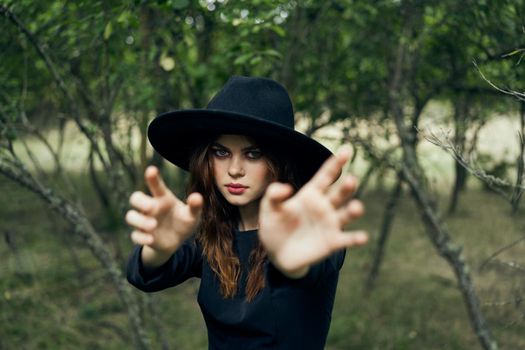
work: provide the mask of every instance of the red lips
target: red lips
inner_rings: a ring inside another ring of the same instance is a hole
[[[227,185],[226,186],[231,194],[239,195],[243,193],[246,189],[248,187],[237,183],[231,183]]]

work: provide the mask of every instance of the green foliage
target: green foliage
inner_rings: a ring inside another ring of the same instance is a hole
[[[408,99],[451,98],[463,91],[479,91],[482,95],[489,89],[473,68],[472,61],[477,60],[488,75],[520,90],[519,82],[523,81],[514,65],[520,58],[523,49],[514,45],[520,37],[520,12],[517,3],[507,2],[495,7],[492,2],[465,5],[452,1],[419,3],[411,8],[413,18],[422,13],[412,33],[404,33],[401,14],[410,3],[386,1],[338,1],[330,2],[261,0],[257,2],[164,0],[152,2],[133,1],[119,2],[18,2],[7,5],[47,49],[76,98],[81,101],[87,97],[101,105],[108,104],[109,95],[117,94],[113,110],[134,117],[150,112],[157,113],[175,108],[203,106],[229,75],[236,74],[270,75],[284,82],[292,92],[297,110],[309,114],[314,120],[326,109],[332,110],[334,118],[369,118],[385,109],[396,49],[400,41],[408,41],[416,59],[404,71],[406,82],[403,93]],[[6,88],[1,100],[14,99],[25,83],[24,107],[32,118],[43,114],[36,109],[45,100],[63,110],[63,97],[58,93],[48,69],[31,44],[14,26],[3,19],[7,34],[0,40],[3,56],[0,72]],[[501,57],[513,63],[501,65]],[[24,82],[18,78],[31,77]]]
[[[524,1],[391,1],[338,0],[334,1],[295,0],[218,1],[206,0],[49,1],[9,0],[2,4],[20,21],[17,25],[6,16],[0,17],[0,151],[6,153],[7,142],[26,137],[28,124],[42,130],[61,130],[68,121],[78,118],[97,140],[102,140],[104,128],[109,126],[118,149],[131,169],[139,168],[134,136],[139,130],[143,138],[148,121],[154,116],[172,109],[203,107],[229,76],[236,74],[270,76],[282,82],[292,94],[295,110],[307,118],[312,131],[326,122],[366,120],[369,126],[386,126],[391,116],[389,97],[399,48],[404,46],[407,59],[400,70],[401,82],[398,93],[408,118],[413,109],[433,99],[452,105],[466,95],[475,112],[472,120],[487,120],[497,112],[513,110],[514,100],[497,94],[480,76],[471,63],[475,60],[485,75],[499,85],[523,92],[523,45]],[[112,294],[101,302],[92,297],[98,292],[90,289],[85,304],[75,305],[77,294],[70,295],[65,306],[48,291],[65,281],[66,291],[77,293],[77,270],[62,268],[61,262],[53,261],[44,281],[13,276],[4,270],[0,293],[2,314],[0,329],[7,329],[9,347],[18,347],[32,335],[34,341],[28,347],[51,348],[58,344],[71,347],[108,348],[85,335],[105,328],[99,321],[125,325],[125,319]],[[444,328],[434,333],[440,322],[461,317],[457,306],[425,329],[423,317],[389,313],[398,296],[394,291],[386,290],[373,303],[342,306],[347,313],[335,317],[329,345],[335,349],[347,347],[347,329],[357,330],[350,344],[358,348],[429,348],[427,342],[447,338],[449,348],[467,347],[474,342],[464,339],[465,323],[451,337]],[[424,286],[436,284],[432,277],[416,275],[415,283],[404,279],[405,286],[420,293],[410,294],[402,308],[412,314],[432,314],[435,310],[422,301],[412,303],[417,294],[433,300],[443,295],[448,303],[459,304],[457,296],[449,289],[437,292]],[[174,314],[198,313],[197,308],[183,309],[184,299],[174,292],[161,302]],[[200,333],[189,335],[191,326],[172,336],[190,348],[201,348],[205,342]],[[25,220],[19,224],[37,242],[39,235]],[[116,329],[107,333],[109,343],[123,345]],[[35,289],[44,291],[46,303],[39,303],[31,293]],[[8,203],[0,213],[7,217],[19,215]],[[48,316],[57,313],[50,331],[54,344],[47,335]],[[204,333],[197,314],[189,324]],[[105,229],[117,231],[124,223],[101,225]],[[396,247],[406,255],[420,246],[402,247]],[[388,128],[383,128],[384,139],[394,140]],[[51,229],[44,227],[41,236],[52,237]],[[182,318],[172,326],[178,330],[186,318]],[[31,223],[49,222],[48,218],[39,217]],[[64,91],[57,83],[55,72],[64,84]],[[45,250],[34,254],[48,260]],[[389,322],[399,323],[399,327],[388,329]],[[183,290],[190,295],[193,291],[191,286]],[[95,199],[91,198],[86,206],[91,208]],[[70,329],[62,320],[72,321]],[[416,337],[408,336],[417,327]],[[52,63],[53,71],[42,55]],[[103,186],[110,187],[102,176]],[[174,305],[169,301],[179,297]]]

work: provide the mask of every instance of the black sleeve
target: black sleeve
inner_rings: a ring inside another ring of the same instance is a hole
[[[127,270],[127,278],[129,282],[137,288],[145,292],[153,292],[162,290],[182,283],[192,277],[201,277],[202,271],[202,256],[201,251],[193,239],[184,243],[170,258],[165,264],[152,271],[146,272],[142,264],[141,257],[142,246],[135,246],[128,261]]]
[[[321,262],[311,266],[308,272],[304,277],[297,279],[292,279],[285,276],[270,262],[268,264],[268,277],[272,283],[276,283],[278,284],[283,282],[306,286],[307,287],[314,287],[325,279],[330,278],[338,274],[344,262],[346,250],[344,249],[333,254]]]

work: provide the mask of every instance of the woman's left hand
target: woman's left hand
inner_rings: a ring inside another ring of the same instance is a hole
[[[362,245],[366,243],[368,239],[367,234],[362,231],[344,232],[342,228],[354,219],[360,217],[364,211],[362,203],[357,200],[350,200],[357,186],[357,181],[353,176],[346,176],[340,183],[333,184],[343,167],[350,157],[350,150],[344,148],[328,159],[309,182],[307,183],[294,195],[292,185],[280,183],[272,183],[267,189],[261,202],[259,220],[259,237],[268,254],[271,261],[282,273],[291,278],[299,278],[305,275],[312,264],[322,261],[336,251],[353,246]]]

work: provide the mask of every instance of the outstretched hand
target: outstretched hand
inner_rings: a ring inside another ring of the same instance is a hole
[[[347,232],[343,231],[344,227],[354,219],[360,217],[364,211],[362,203],[357,200],[350,200],[357,186],[356,178],[347,175],[340,183],[333,184],[343,167],[350,157],[350,150],[344,148],[328,159],[309,182],[307,183],[294,195],[292,185],[280,183],[274,183],[269,186],[261,202],[259,220],[259,237],[267,252],[273,264],[289,277],[298,278],[306,274],[311,265],[324,259],[333,253],[341,249],[366,243],[368,239],[367,234],[362,231]]]
[[[135,209],[129,210],[126,215],[126,222],[135,228],[131,235],[131,239],[134,243],[146,246],[157,252],[171,255],[194,231],[200,218],[203,204],[202,194],[193,193],[188,196],[186,203],[177,198],[165,185],[156,167],[150,165],[145,172],[146,183],[151,193],[151,196],[139,191],[133,193],[130,197],[130,203]]]

